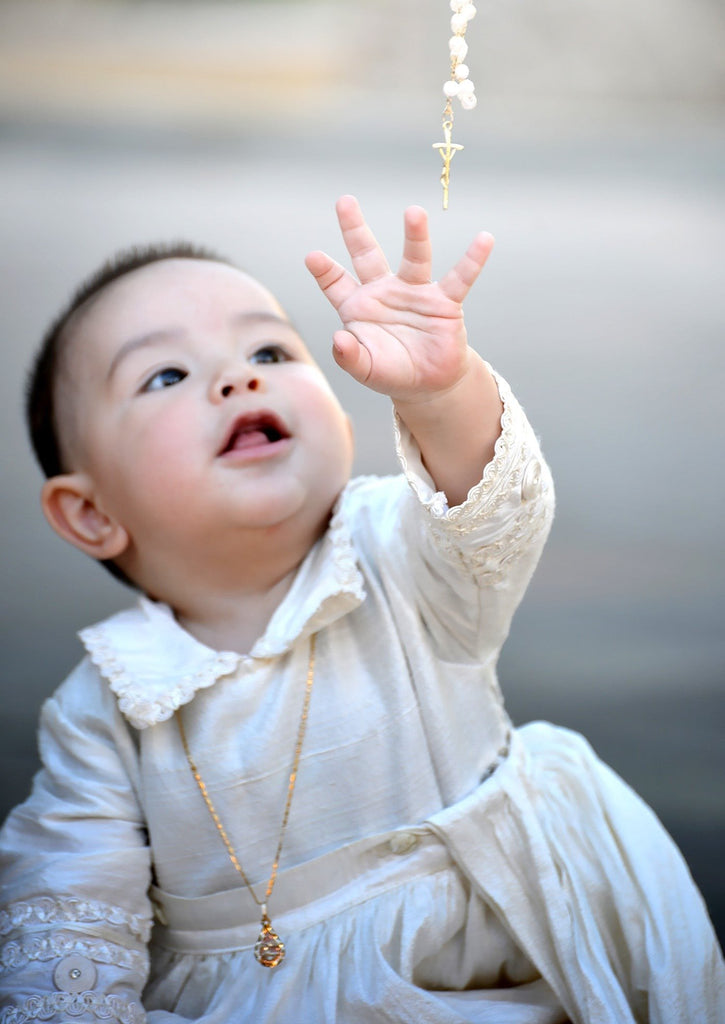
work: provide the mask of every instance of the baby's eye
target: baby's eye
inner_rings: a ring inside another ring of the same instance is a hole
[[[250,357],[250,362],[254,364],[267,364],[284,362],[288,361],[292,358],[287,349],[280,345],[276,344],[268,344],[257,349]]]
[[[173,386],[179,383],[187,376],[187,372],[176,367],[167,367],[152,375],[142,388],[144,392],[154,391]]]

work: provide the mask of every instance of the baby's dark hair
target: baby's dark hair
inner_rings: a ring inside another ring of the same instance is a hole
[[[168,259],[183,259],[206,260],[234,266],[232,261],[207,248],[181,241],[172,243],[156,244],[129,248],[119,251],[83,282],[47,330],[28,374],[25,406],[26,420],[34,453],[46,477],[56,476],[70,470],[64,461],[56,402],[56,382],[62,355],[68,339],[67,327],[74,314],[89,300],[124,275],[153,263]],[[128,584],[134,585],[113,562],[102,562],[104,566],[117,578]]]

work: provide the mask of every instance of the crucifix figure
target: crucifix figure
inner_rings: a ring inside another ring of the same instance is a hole
[[[452,143],[451,139],[453,123],[452,120],[446,119],[443,123],[445,142],[433,144],[433,148],[439,150],[443,161],[443,168],[440,179],[443,190],[443,208],[445,211],[448,207],[448,203],[450,172],[450,165],[455,152],[464,148],[462,145]]]

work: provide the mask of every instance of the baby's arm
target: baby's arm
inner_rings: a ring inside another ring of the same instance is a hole
[[[305,263],[342,320],[343,328],[334,334],[334,355],[338,365],[371,389],[390,396],[400,417],[418,443],[424,463],[439,490],[444,491],[450,506],[462,503],[492,457],[499,433],[502,409],[497,386],[483,359],[468,345],[461,304],[479,274],[493,246],[493,237],[481,232],[461,259],[440,282],[431,282],[431,246],[425,210],[414,206],[405,212],[405,244],[398,274],[393,274],[354,197],[346,196],[337,202],[337,213],[344,240],[359,281],[323,252],[310,252]]]
[[[10,814],[0,834],[0,1023],[9,1024],[41,1019],[49,1024],[102,1019],[137,1024],[161,1019],[142,1010],[140,995],[148,974],[147,943],[151,925],[151,908],[146,894],[150,879],[150,855],[139,794],[138,756],[132,733],[125,723],[110,689],[85,661],[43,707],[38,738],[43,768],[37,775],[30,798]],[[181,1019],[164,1014],[165,1024]]]

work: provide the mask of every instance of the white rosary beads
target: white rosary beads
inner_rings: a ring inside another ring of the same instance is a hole
[[[452,143],[453,115],[452,101],[456,97],[464,110],[472,110],[477,102],[474,85],[469,76],[469,68],[464,62],[468,52],[468,45],[464,38],[469,22],[475,17],[476,9],[471,0],[450,0],[452,36],[449,41],[451,77],[445,83],[443,89],[446,100],[442,123],[445,142],[432,144],[440,153],[443,160],[443,167],[440,179],[443,190],[443,210],[448,209],[448,204],[451,162],[455,153],[463,148],[460,144]]]
[[[465,39],[465,35],[469,22],[475,17],[476,7],[468,0],[450,0],[450,7],[453,12],[451,19],[451,29],[453,34],[449,41],[449,47],[451,62],[451,77],[444,85],[443,90],[447,100],[457,98],[464,110],[472,110],[476,105],[477,101],[474,84],[469,77],[469,68],[464,62],[468,52],[468,45]]]

